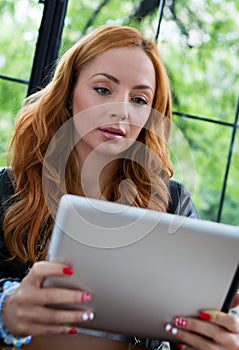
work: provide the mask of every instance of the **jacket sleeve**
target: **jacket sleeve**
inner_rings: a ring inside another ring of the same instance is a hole
[[[0,168],[0,289],[6,279],[11,280],[21,279],[25,276],[27,269],[27,265],[23,263],[16,259],[12,260],[9,260],[10,254],[6,246],[4,238],[3,224],[4,216],[7,210],[12,202],[11,197],[14,193],[14,187],[11,180],[9,176],[9,171],[12,171],[8,168]]]
[[[169,184],[170,196],[170,200],[168,212],[172,214],[194,218],[198,218],[198,215],[194,205],[190,194],[186,190],[184,185],[174,180],[171,180]]]

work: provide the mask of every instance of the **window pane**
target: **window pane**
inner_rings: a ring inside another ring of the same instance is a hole
[[[218,206],[219,205],[227,158],[229,145],[231,136],[231,127],[223,126],[201,121],[196,121],[175,116],[175,122],[174,129],[170,143],[173,155],[173,161],[175,165],[175,178],[185,184],[192,196],[200,218],[215,221],[217,220]],[[230,175],[232,177],[231,181],[236,181],[232,178],[238,178],[238,172]],[[181,139],[178,135],[181,129],[183,130]],[[180,129],[177,128],[179,124]]]

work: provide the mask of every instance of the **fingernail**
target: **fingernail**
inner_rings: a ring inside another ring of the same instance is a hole
[[[84,321],[93,320],[94,318],[94,313],[92,312],[85,312],[82,316],[82,320]]]
[[[172,328],[172,325],[170,324],[166,324],[165,329],[165,331],[170,332],[171,332]]]
[[[62,270],[64,274],[68,275],[72,275],[74,272],[72,268],[68,267],[64,267]]]
[[[83,292],[82,297],[81,299],[82,303],[87,303],[91,301],[92,299],[92,295],[88,292]]]
[[[172,325],[170,324],[166,324],[165,328],[165,332],[166,331],[174,335],[176,335],[178,333],[178,329],[176,327],[172,327]]]
[[[203,312],[200,312],[198,316],[201,320],[205,320],[209,321],[211,319],[211,315],[207,313]]]
[[[174,324],[175,326],[186,327],[187,323],[187,322],[184,318],[180,317],[175,317],[174,320]]]
[[[68,334],[77,334],[77,328],[73,328],[69,330]]]
[[[175,344],[178,349],[183,349],[184,347],[184,345],[182,344]]]

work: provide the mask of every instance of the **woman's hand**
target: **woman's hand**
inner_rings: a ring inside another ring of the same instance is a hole
[[[188,350],[239,350],[239,319],[238,315],[232,314],[227,314],[219,311],[211,310],[206,310],[198,314],[199,319],[187,317],[175,317],[173,324],[167,324],[165,328],[166,330],[175,336],[175,340],[181,343],[176,345],[179,349]],[[237,294],[233,307],[238,306],[239,294]]]
[[[92,312],[76,310],[57,310],[46,306],[48,305],[67,304],[81,304],[91,301],[91,295],[87,292],[75,290],[58,288],[42,288],[43,281],[46,277],[55,276],[63,276],[72,275],[74,271],[70,268],[57,263],[44,262],[35,263],[29,273],[22,281],[20,285],[15,292],[8,297],[4,307],[3,316],[3,320],[4,324],[10,333],[16,336],[38,335],[64,333],[75,333],[76,329],[71,325],[91,320],[94,316]]]

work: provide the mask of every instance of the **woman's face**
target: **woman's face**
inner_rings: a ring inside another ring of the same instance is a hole
[[[155,91],[155,72],[153,64],[144,51],[140,48],[126,47],[109,50],[100,55],[81,72],[73,92],[72,99],[72,106],[74,118],[74,123],[79,140],[77,144],[77,149],[80,157],[84,158],[93,150],[109,156],[118,155],[130,147],[137,138],[142,128],[148,120],[154,97]]]

